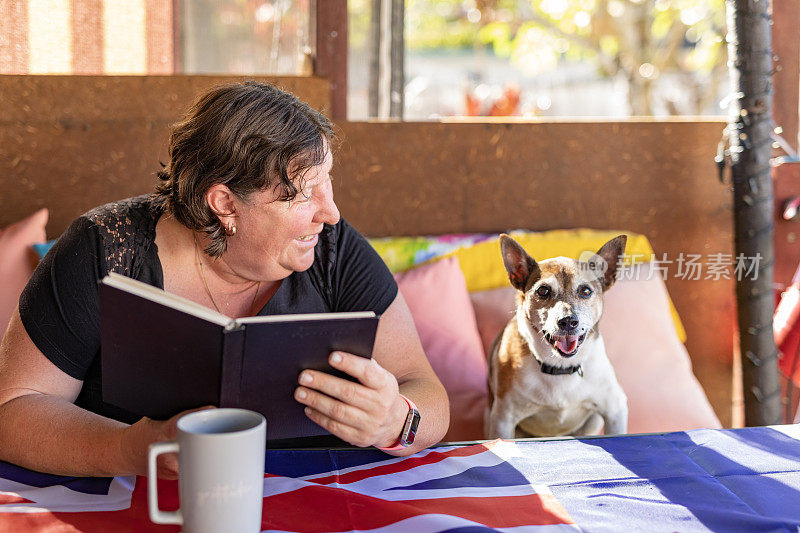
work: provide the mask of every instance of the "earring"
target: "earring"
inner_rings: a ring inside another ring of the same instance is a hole
[[[237,226],[233,223],[232,222],[225,226],[225,232],[227,236],[233,236],[235,235],[237,230]]]

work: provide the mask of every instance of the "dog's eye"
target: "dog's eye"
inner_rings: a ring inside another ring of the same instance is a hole
[[[593,290],[589,287],[587,286],[582,286],[578,289],[578,293],[581,298],[588,298],[593,294]]]
[[[536,290],[536,294],[540,297],[543,298],[547,298],[549,297],[551,293],[551,289],[550,287],[546,285],[542,285]]]

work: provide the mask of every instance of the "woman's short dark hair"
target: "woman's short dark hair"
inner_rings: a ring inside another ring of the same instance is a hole
[[[162,180],[155,192],[165,210],[190,229],[204,231],[212,239],[205,251],[213,257],[220,257],[227,248],[226,233],[219,219],[206,202],[206,193],[214,184],[224,184],[238,197],[244,200],[253,192],[270,188],[279,192],[279,200],[292,200],[302,188],[302,178],[307,170],[323,162],[326,155],[326,140],[329,149],[334,140],[332,124],[326,117],[294,96],[267,83],[249,81],[215,87],[198,99],[181,122],[175,125],[170,138],[169,161],[157,175]],[[301,183],[292,183],[298,177]]]

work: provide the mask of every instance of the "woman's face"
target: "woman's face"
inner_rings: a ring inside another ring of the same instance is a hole
[[[340,218],[338,209],[334,202],[330,172],[334,161],[329,150],[323,162],[307,171],[300,191],[292,202],[276,200],[279,194],[271,189],[254,193],[245,201],[236,201],[236,234],[228,238],[228,248],[221,258],[237,275],[253,280],[273,281],[283,279],[293,272],[307,270],[312,265],[314,258],[314,249],[324,224],[336,224]]]

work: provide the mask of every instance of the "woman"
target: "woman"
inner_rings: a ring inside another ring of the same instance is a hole
[[[342,440],[358,446],[377,446],[394,455],[409,455],[440,440],[448,425],[447,396],[424,356],[408,309],[390,274],[363,238],[341,218],[333,199],[330,173],[332,130],[329,120],[291,95],[266,84],[250,82],[219,87],[202,96],[171,135],[169,162],[159,176],[162,181],[154,194],[102,206],[76,219],[39,266],[26,288],[0,348],[0,459],[33,469],[67,475],[145,474],[148,444],[174,437],[177,415],[166,422],[140,418],[102,402],[99,365],[100,332],[96,282],[109,271],[122,273],[235,317],[263,314],[371,310],[381,315],[372,361],[345,353],[331,354],[330,365],[355,377],[358,384],[310,369],[301,373],[294,398],[306,406],[307,416]],[[416,441],[405,448],[397,441],[414,404],[422,416]],[[167,456],[158,467],[161,477],[176,477],[176,458]]]

